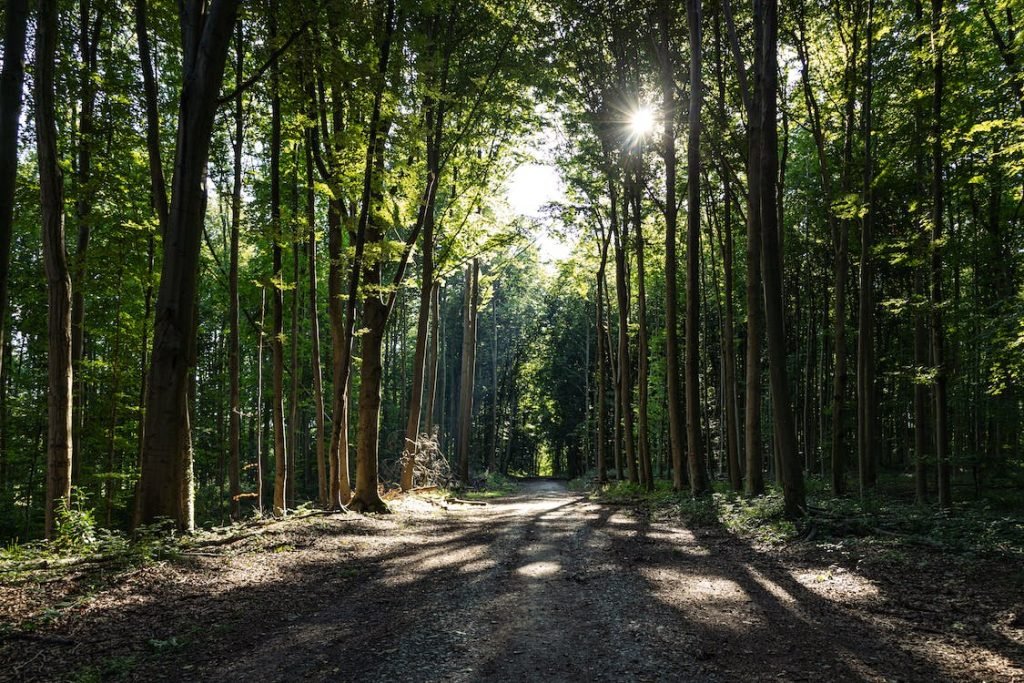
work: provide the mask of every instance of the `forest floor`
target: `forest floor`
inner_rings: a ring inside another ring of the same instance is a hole
[[[567,490],[560,481],[527,481],[517,493],[477,505],[446,504],[414,497],[393,501],[394,515],[322,515],[268,525],[241,539],[131,569],[77,568],[0,583],[0,680],[438,681],[748,681],[753,680],[1024,681],[1024,569],[997,557],[956,557],[935,549],[864,556],[819,545],[760,546],[716,526],[689,528],[676,521],[659,521],[628,506],[606,504]]]

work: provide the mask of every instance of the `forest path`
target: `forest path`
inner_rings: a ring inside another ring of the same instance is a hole
[[[416,497],[397,500],[393,516],[331,515],[271,526],[263,535],[224,550],[139,569],[64,609],[40,642],[0,643],[0,679],[22,680],[419,681],[954,680],[1024,680],[1022,644],[990,629],[981,638],[949,633],[949,624],[969,617],[936,613],[920,596],[934,589],[935,578],[871,576],[819,560],[781,559],[779,553],[758,550],[719,529],[694,529],[650,521],[624,507],[596,503],[552,480],[527,481],[518,493],[482,506],[456,505],[446,510]],[[978,613],[980,597],[967,594],[971,609]]]

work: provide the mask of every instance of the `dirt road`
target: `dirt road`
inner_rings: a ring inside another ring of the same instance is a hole
[[[519,494],[480,506],[454,506],[448,511],[419,500],[398,504],[395,514],[376,518],[340,515],[282,525],[236,547],[138,571],[63,608],[40,633],[47,640],[0,641],[0,677],[14,680],[461,681],[911,680],[1024,680],[1024,633],[1000,624],[1002,606],[974,595],[970,608],[987,622],[968,629],[966,616],[932,614],[902,576],[869,575],[836,563],[779,559],[719,531],[696,532],[676,526],[649,523],[624,508],[596,504],[553,481],[528,482]],[[82,585],[68,589],[68,596],[84,594]]]

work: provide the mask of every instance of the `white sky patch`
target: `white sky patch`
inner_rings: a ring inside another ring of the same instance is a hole
[[[532,137],[530,144],[533,159],[520,164],[509,176],[506,188],[506,199],[512,213],[528,219],[536,226],[536,242],[544,262],[552,264],[570,257],[572,245],[564,241],[549,228],[552,217],[543,210],[548,204],[564,201],[565,187],[554,161],[559,129],[557,117],[547,110],[540,112],[546,124]]]

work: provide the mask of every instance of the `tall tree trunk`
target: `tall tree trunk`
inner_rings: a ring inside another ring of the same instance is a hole
[[[459,477],[463,484],[468,484],[470,475],[470,441],[472,422],[475,379],[475,360],[477,329],[476,320],[478,301],[479,261],[475,259],[467,266],[464,310],[463,338],[461,364],[461,375],[459,399],[458,446],[459,468]]]
[[[498,369],[498,344],[497,340],[498,332],[498,286],[496,280],[493,285],[494,288],[491,301],[492,325],[491,372],[491,416],[490,433],[487,459],[487,470],[493,474],[497,469],[497,447]],[[589,391],[585,397],[589,406]],[[587,339],[587,348],[589,353],[589,333]],[[589,376],[589,362],[586,367]]]
[[[877,418],[877,396],[875,384],[874,317],[873,305],[873,262],[872,248],[874,215],[873,196],[872,97],[873,91],[872,54],[873,40],[874,0],[867,0],[867,23],[865,32],[864,99],[862,106],[864,133],[864,158],[863,201],[865,212],[862,222],[860,259],[861,267],[858,325],[858,421],[860,434],[858,440],[858,478],[860,494],[863,498],[867,490],[875,486],[879,441]]]
[[[701,78],[701,20],[701,0],[687,0],[690,52],[690,91],[689,96],[687,160],[688,168],[687,257],[686,340],[686,400],[688,463],[691,494],[703,495],[707,490],[701,427],[701,401],[699,378],[699,312],[700,204],[700,168],[701,108],[703,96]]]
[[[289,486],[295,483],[288,481],[290,471],[284,412],[284,363],[283,328],[284,314],[282,225],[281,216],[280,162],[281,150],[281,101],[279,91],[279,72],[276,63],[271,67],[271,94],[270,186],[270,204],[272,251],[272,285],[273,289],[271,346],[272,352],[272,414],[274,434],[275,476],[273,515],[284,516],[287,506],[287,493]],[[272,0],[270,20],[270,31],[272,38],[277,32],[277,0]]]
[[[188,474],[187,445],[181,425],[187,423],[187,393],[189,361],[195,348],[194,325],[199,253],[202,233],[205,179],[214,115],[239,0],[212,0],[205,9],[202,2],[194,0],[182,16],[184,85],[180,98],[178,135],[171,205],[167,225],[164,256],[155,313],[154,343],[150,369],[140,491],[139,522],[150,523],[161,517],[172,519],[179,528],[186,529],[192,516],[188,500],[181,495]]]
[[[623,215],[620,224],[616,210],[618,199],[614,181],[609,174],[611,217],[611,227],[614,238],[614,244],[616,268],[616,290],[619,324],[618,334],[617,373],[617,389],[619,408],[619,418],[622,422],[621,442],[623,446],[629,482],[639,483],[639,477],[635,447],[632,396],[631,364],[629,349],[629,298],[627,286],[627,263],[628,217]]]
[[[264,363],[266,308],[266,287],[261,287],[261,301],[257,349],[257,375],[256,418],[257,429],[256,440],[256,504],[257,510],[262,517],[264,506],[263,483],[264,479],[263,442],[264,425],[263,412],[263,388],[264,378],[263,367]]]
[[[317,245],[313,153],[311,147],[306,145],[306,171],[307,175],[306,216],[308,230],[307,243],[307,265],[309,284],[309,305],[311,362],[316,451],[316,458],[318,489],[318,503],[325,508],[330,505],[329,484],[327,476],[325,432],[325,415],[322,377],[317,273]]]
[[[431,313],[430,358],[426,372],[425,406],[424,410],[423,429],[424,433],[433,436],[435,420],[435,406],[437,391],[437,385],[440,342],[440,327],[439,323],[440,307],[440,283],[434,282],[432,286],[431,299]]]
[[[607,483],[607,467],[606,400],[608,376],[607,349],[607,333],[605,321],[605,306],[604,285],[606,273],[609,240],[610,236],[604,230],[602,225],[600,260],[596,283],[597,295],[597,319],[596,323],[598,378],[597,389],[597,468],[598,484]]]
[[[87,273],[87,262],[92,222],[92,144],[96,98],[96,86],[94,78],[97,68],[98,47],[103,14],[102,7],[98,10],[94,25],[92,22],[92,0],[79,0],[78,46],[81,63],[79,74],[79,90],[78,148],[77,152],[75,217],[77,225],[77,247],[72,263],[72,280],[74,284],[71,309],[72,365],[75,375],[73,390],[73,450],[81,455],[81,438],[84,431],[85,415],[85,392],[84,373],[80,370],[84,352],[84,326],[85,312],[84,285]],[[81,456],[73,464],[73,480],[78,481],[80,476]]]
[[[299,417],[299,375],[298,352],[299,311],[300,307],[299,292],[301,276],[300,269],[300,244],[306,240],[300,239],[297,228],[293,226],[289,233],[289,242],[291,247],[293,280],[291,294],[289,339],[290,345],[289,372],[290,381],[289,400],[289,417],[287,421],[288,434],[286,439],[288,468],[286,498],[288,506],[293,508],[297,505],[298,489],[298,463],[299,443],[298,439]],[[297,177],[292,177],[292,216],[297,215]],[[283,272],[280,279],[283,281]]]
[[[730,485],[736,491],[742,490],[742,475],[740,463],[740,440],[737,398],[738,388],[736,369],[734,290],[733,257],[734,251],[732,225],[733,186],[726,163],[722,158],[721,169],[724,193],[723,209],[724,239],[719,235],[722,253],[725,304],[722,347],[723,363],[723,399],[725,406],[726,455]],[[718,89],[718,119],[722,132],[727,130],[726,102],[721,23],[723,11],[716,12],[714,37],[716,58],[715,70]]]
[[[24,56],[27,37],[28,0],[7,0],[5,9],[4,56],[2,71],[0,75],[0,376],[3,376],[4,350],[7,344],[6,326],[11,244],[12,240],[13,214],[18,162],[18,133],[22,108],[24,73]]]
[[[914,397],[914,470],[916,502],[924,505],[928,496],[927,478],[928,474],[927,460],[931,449],[931,440],[929,416],[929,390],[927,384],[916,377],[913,385]],[[914,316],[914,363],[919,372],[930,365],[928,317],[923,303],[928,297],[928,285],[923,265],[915,268],[913,280],[914,294],[921,298]],[[927,205],[926,155],[925,144],[925,103],[917,97],[914,110],[914,176],[919,184],[919,194],[922,205]],[[925,56],[924,32],[924,17],[922,0],[914,0],[915,21],[918,26],[916,45],[921,61]],[[920,256],[924,264],[929,247],[925,241],[924,226],[919,224],[920,233],[915,241],[915,250]],[[923,67],[919,67],[916,74],[916,80],[923,89],[925,76]]]
[[[755,87],[749,96],[748,119],[748,148],[747,171],[748,180],[746,265],[747,269],[746,295],[747,313],[747,330],[745,404],[745,435],[746,475],[744,491],[749,497],[764,493],[763,470],[763,458],[760,427],[761,413],[761,247],[762,141],[760,109],[761,87]],[[762,39],[762,0],[754,0],[755,55],[757,55]],[[755,77],[761,77],[755,65]],[[744,69],[743,63],[738,63],[740,70]]]
[[[420,209],[420,217],[423,227],[422,266],[416,340],[414,355],[412,386],[402,454],[402,469],[400,485],[403,491],[412,489],[416,453],[421,421],[421,411],[431,303],[434,286],[434,205],[440,173],[441,136],[444,129],[444,103],[436,101],[433,96],[427,96],[424,103],[428,130],[426,143],[427,153],[427,185],[424,202]],[[438,87],[443,89],[446,82],[450,44],[446,42],[446,51]]]
[[[944,186],[943,177],[944,167],[942,141],[942,109],[945,82],[944,65],[944,36],[943,0],[932,0],[931,36],[934,77],[932,135],[932,191],[931,320],[931,348],[935,374],[933,390],[935,406],[935,447],[938,477],[938,501],[941,508],[948,508],[952,506],[950,479],[947,379],[948,368],[945,361],[944,332],[942,313],[942,238],[944,214]]]
[[[794,518],[803,513],[805,502],[803,476],[798,455],[787,373],[783,291],[782,286],[782,257],[776,187],[778,173],[777,132],[776,128],[778,10],[778,0],[763,0],[764,26],[762,34],[764,59],[760,76],[762,89],[761,104],[761,141],[763,149],[761,156],[761,201],[762,265],[764,281],[765,313],[774,429],[779,453],[785,510],[788,517]]]
[[[395,0],[387,0],[383,19],[384,23],[379,49],[374,98],[369,122],[360,207],[355,238],[355,251],[351,267],[342,348],[338,360],[335,385],[335,408],[332,432],[332,453],[338,454],[340,472],[339,493],[340,503],[348,503],[346,493],[348,474],[347,456],[348,446],[348,419],[349,381],[355,332],[356,304],[359,297],[360,279],[375,269],[364,267],[363,256],[370,226],[370,208],[374,193],[374,166],[385,137],[382,133],[381,111],[384,90],[386,86],[392,39],[394,30]],[[387,509],[377,492],[376,467],[378,423],[372,422],[373,439],[366,438],[360,426],[357,447],[357,457],[370,459],[361,476],[357,460],[357,478],[362,476],[362,491],[357,480],[358,502],[354,501],[355,510]],[[361,396],[368,394],[373,404],[365,407],[360,403],[359,424],[363,425],[364,417],[369,425],[371,415],[379,416],[380,396],[380,338],[366,346],[371,353],[375,352],[378,366],[374,374],[364,357],[361,378],[377,382],[376,387],[361,387]],[[369,322],[375,320],[380,311],[364,311],[364,319]],[[359,446],[364,444],[367,450],[360,450]],[[382,327],[378,334],[385,333]]]
[[[229,490],[231,519],[240,518],[240,463],[241,431],[239,302],[239,248],[241,215],[243,126],[242,75],[244,63],[244,40],[242,23],[239,19],[236,23],[235,42],[235,66],[234,135],[232,142],[233,160],[233,186],[231,204],[230,246],[229,269],[229,327],[228,354],[229,376]]]
[[[633,206],[632,214],[636,244],[638,309],[637,313],[638,335],[638,468],[641,482],[647,490],[654,490],[654,483],[650,451],[649,422],[649,349],[644,242],[641,203],[640,167],[641,160],[637,158],[634,173],[631,199]]]
[[[676,197],[676,151],[675,146],[676,84],[674,74],[674,62],[670,36],[673,14],[673,3],[668,0],[660,0],[658,20],[662,100],[662,143],[661,148],[665,165],[665,193],[664,206],[665,230],[665,303],[666,380],[670,456],[673,470],[673,488],[680,491],[683,486],[683,459],[682,392],[680,384],[678,325],[678,284],[677,231],[678,208]]]
[[[54,78],[58,32],[58,9],[56,0],[39,0],[36,33],[35,117],[40,183],[40,199],[42,226],[43,258],[47,281],[48,303],[48,419],[45,530],[47,538],[52,538],[55,532],[57,515],[62,506],[70,504],[72,457],[72,432],[71,281],[65,249],[63,210],[63,174],[59,164],[55,110]]]

